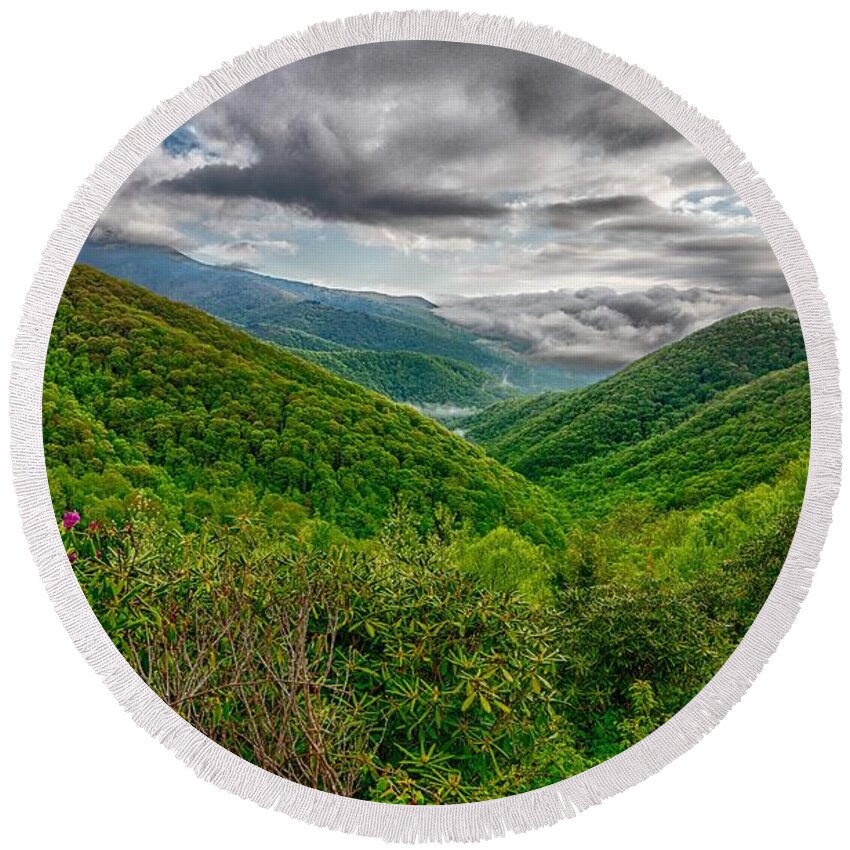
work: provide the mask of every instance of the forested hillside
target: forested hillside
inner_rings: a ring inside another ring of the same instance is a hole
[[[235,269],[203,265],[179,254],[160,249],[125,245],[103,245],[87,242],[80,254],[80,262],[92,265],[108,274],[133,282],[170,299],[195,306],[214,316],[247,329],[259,336],[284,344],[276,335],[293,331],[304,333],[350,348],[389,351],[411,351],[458,359],[478,367],[500,371],[507,365],[505,360],[478,344],[474,336],[449,324],[431,313],[424,300],[358,293],[269,277]]]
[[[461,400],[470,408],[483,408],[504,397],[514,395],[515,391],[481,370],[457,360],[408,352],[363,351],[348,349],[336,349],[328,351],[314,351],[301,349],[297,354],[345,378],[396,400],[420,404],[451,405]]]
[[[724,392],[775,370],[783,369],[805,360],[805,348],[798,320],[793,311],[777,309],[748,311],[718,322],[640,360],[611,377],[583,389],[562,393],[552,393],[528,400],[519,399],[495,405],[461,424],[467,436],[512,468],[536,480],[561,476],[570,468],[666,431],[685,421],[704,404]]]
[[[570,467],[560,474],[544,479],[566,499],[572,517],[606,514],[612,505],[627,500],[647,504],[661,510],[691,509],[726,499],[764,482],[774,481],[789,461],[807,455],[810,426],[810,404],[807,366],[803,361],[787,369],[776,370],[719,395],[703,405],[683,421],[665,431]]]
[[[185,307],[80,265],[72,272],[56,317],[45,375],[45,446],[56,500],[65,504],[101,504],[103,512],[121,512],[122,498],[138,487],[146,487],[181,514],[188,526],[204,517],[230,517],[256,509],[278,513],[283,523],[316,514],[359,536],[374,533],[400,497],[428,517],[439,503],[484,530],[501,523],[531,529],[532,536],[550,535],[555,527],[545,493],[416,411],[339,378],[305,360]]]
[[[722,321],[587,389],[498,403],[468,423],[472,444],[411,409],[331,373],[305,358],[340,358],[335,368],[356,370],[348,349],[296,328],[287,331],[306,357],[90,267],[75,266],[58,308],[47,359],[43,401],[45,460],[57,519],[69,559],[99,620],[125,657],[167,703],[215,741],[267,770],[333,793],[393,803],[436,804],[481,800],[532,790],[582,771],[637,742],[691,700],[733,651],[771,590],[794,533],[806,482],[809,433],[808,376],[799,324],[789,311],[757,311]],[[396,376],[377,352],[367,352],[386,392],[417,375]],[[434,356],[432,366],[441,381],[478,379],[474,367],[456,368]]]

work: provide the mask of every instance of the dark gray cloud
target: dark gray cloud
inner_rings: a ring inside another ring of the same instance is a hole
[[[203,260],[326,285],[420,295],[441,302],[443,315],[481,333],[507,338],[538,360],[621,364],[722,316],[750,307],[790,303],[787,286],[773,252],[739,199],[705,157],[656,115],[597,79],[543,58],[493,47],[437,42],[401,42],[366,45],[307,58],[257,79],[203,111],[175,133],[133,174],[96,225],[94,237],[166,245]]]
[[[678,243],[675,247],[675,252],[682,255],[700,257],[721,255],[734,258],[747,258],[752,256],[760,246],[766,247],[763,239],[752,236],[705,236],[700,238],[686,240]]]
[[[253,151],[252,161],[242,164],[204,162],[164,184],[172,191],[221,197],[253,198],[295,207],[319,218],[375,224],[395,224],[397,219],[500,218],[506,214],[501,191],[518,188],[503,185],[505,169],[534,172],[535,163],[522,161],[544,143],[577,146],[580,155],[618,154],[683,141],[666,123],[631,99],[591,77],[547,60],[500,48],[467,46],[462,44],[419,42],[364,46],[324,54],[259,79],[197,118],[193,131],[211,139],[237,141]],[[461,168],[480,187],[458,186]],[[528,173],[521,175],[520,186],[528,181]]]
[[[597,230],[609,236],[612,240],[618,238],[649,237],[667,237],[685,235],[693,236],[705,231],[706,223],[693,216],[666,213],[656,208],[645,215],[624,217],[597,223]]]
[[[165,190],[223,198],[255,199],[293,206],[316,218],[372,224],[399,219],[494,218],[506,215],[508,211],[505,205],[464,193],[428,192],[414,186],[379,189],[365,181],[363,172],[349,162],[344,169],[334,169],[333,163],[324,168],[320,157],[313,157],[308,147],[274,161],[264,160],[253,166],[215,165],[197,168],[162,185]]]
[[[690,187],[694,185],[724,185],[725,181],[719,171],[704,157],[685,162],[673,163],[665,171],[674,186]]]
[[[638,217],[653,215],[659,212],[659,208],[646,197],[639,195],[614,195],[610,196],[579,198],[575,200],[550,204],[542,209],[542,217],[553,227],[561,229],[578,229],[596,224],[607,219],[618,219],[625,216]]]
[[[683,276],[708,279],[730,290],[746,294],[756,294],[761,297],[784,296],[788,294],[788,287],[775,255],[766,240],[761,235],[720,235],[686,239],[672,243],[669,248],[671,266]]]
[[[517,122],[531,131],[553,136],[566,136],[597,147],[606,153],[615,154],[654,147],[681,138],[673,128],[653,113],[637,104],[634,100],[590,76],[578,73],[564,75],[556,65],[523,58],[515,63],[510,74],[500,79]]]

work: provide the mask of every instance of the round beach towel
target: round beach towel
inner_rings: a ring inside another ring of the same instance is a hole
[[[374,16],[320,26],[239,58],[166,103],[128,135],[91,178],[53,235],[27,303],[13,378],[13,448],[25,526],[52,598],[75,642],[135,719],[208,780],[258,803],[322,825],[399,840],[474,839],[554,822],[641,780],[694,744],[739,698],[793,620],[825,534],[837,476],[837,379],[831,325],[804,250],[777,202],[721,130],[639,70],[565,35],[485,17],[423,12]]]

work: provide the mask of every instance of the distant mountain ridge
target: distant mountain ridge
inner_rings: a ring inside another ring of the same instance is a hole
[[[398,318],[407,317],[411,309],[428,310],[433,306],[426,299],[338,289],[266,275],[229,266],[219,266],[195,260],[175,250],[157,246],[86,240],[77,261],[99,268],[109,274],[134,282],[173,300],[182,300],[183,295],[197,299],[208,297],[200,286],[208,288],[216,298],[222,294],[222,288],[226,287],[240,293],[247,292],[246,287],[255,288],[267,295],[269,290],[281,293],[286,301],[313,301],[343,309],[356,310]]]
[[[517,394],[513,388],[501,385],[484,371],[459,360],[403,351],[368,351],[340,348],[328,350],[298,349],[299,355],[347,379],[401,402],[428,406],[432,409],[440,405],[452,407],[460,398],[471,408],[484,408],[497,401]]]
[[[438,357],[476,368],[465,383],[451,382],[458,395],[448,400],[455,405],[475,408],[508,395],[504,385],[509,383],[520,392],[536,392],[541,389],[580,386],[599,377],[594,374],[571,373],[523,361],[519,355],[500,350],[466,330],[452,324],[432,312],[429,300],[414,296],[397,296],[324,287],[297,281],[274,278],[236,269],[202,264],[174,251],[158,247],[86,241],[77,260],[118,278],[131,281],[169,299],[189,304],[260,337],[288,348],[312,351],[347,349],[345,374],[366,375],[374,362],[385,364],[393,357],[357,356],[356,351],[396,352],[399,363],[397,370],[415,375],[412,385],[399,387],[393,399],[431,404],[444,402],[444,391],[417,397],[413,391],[438,385],[441,373],[429,358]],[[363,384],[376,389],[385,383],[381,375],[371,373]],[[411,364],[418,359],[417,369],[411,372]]]

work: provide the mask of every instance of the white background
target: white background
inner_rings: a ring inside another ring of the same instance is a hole
[[[308,841],[313,848],[376,848],[380,842],[319,830],[237,799],[201,781],[130,720],[76,652],[50,606],[20,531],[9,472],[7,404],[8,362],[23,299],[43,247],[74,190],[122,135],[161,100],[234,55],[311,24],[349,14],[394,8],[377,0],[293,4],[248,1],[17,3],[3,27],[4,128],[2,133],[3,303],[0,313],[3,401],[0,477],[3,571],[0,623],[1,838],[7,847],[166,848],[279,847]],[[554,26],[641,65],[725,127],[760,169],[800,231],[817,267],[836,322],[842,363],[850,364],[850,302],[848,282],[846,31],[832,2],[789,4],[714,1],[709,4],[653,1],[560,3],[490,0],[469,6],[445,1],[439,7],[504,14]],[[848,847],[846,821],[848,745],[847,620],[850,528],[846,487],[813,588],[791,632],[747,696],[705,740],[659,775],[572,820],[538,832],[496,840],[492,847],[699,848]],[[850,400],[850,382],[844,372],[844,397]]]

